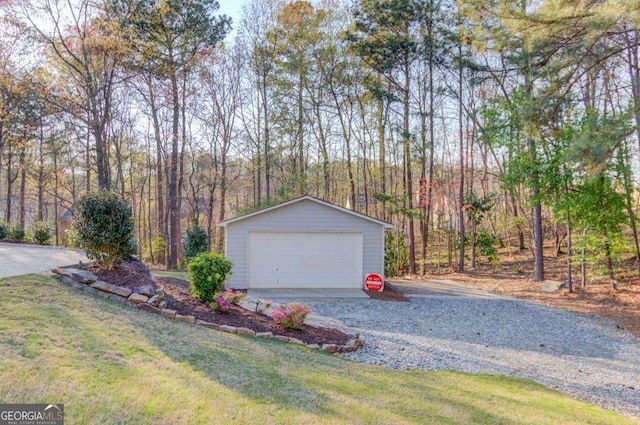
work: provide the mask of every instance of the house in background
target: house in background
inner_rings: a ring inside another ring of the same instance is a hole
[[[63,212],[58,219],[58,230],[59,244],[63,246],[68,246],[68,231],[72,228],[73,224],[73,211],[70,207]]]

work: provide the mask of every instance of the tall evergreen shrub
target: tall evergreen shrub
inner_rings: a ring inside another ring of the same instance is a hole
[[[104,191],[98,191],[85,194],[75,206],[74,228],[76,229],[81,247],[85,252],[88,258],[95,260],[99,267],[106,268],[112,268],[121,261],[130,257],[135,251],[133,232],[134,227],[131,207],[127,201],[114,192]]]

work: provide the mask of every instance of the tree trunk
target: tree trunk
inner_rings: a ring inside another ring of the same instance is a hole
[[[95,121],[93,121],[92,129],[95,140],[95,146],[97,169],[97,178],[98,188],[102,190],[110,190],[110,185],[108,159],[106,147],[104,131],[101,125]]]
[[[26,152],[27,148],[26,143],[21,150],[19,158],[20,182],[19,207],[19,225],[23,232],[25,229],[26,207],[25,201],[26,189]],[[26,134],[25,139],[26,141]]]
[[[123,140],[119,135],[119,140],[114,140],[113,144],[115,149],[117,178],[116,179],[116,187],[120,189],[120,194],[124,199],[125,195],[125,179],[124,175],[123,162],[122,146]]]
[[[605,258],[607,266],[608,273],[612,283],[612,289],[615,290],[617,289],[614,281],[615,279],[614,271],[613,266],[613,262],[610,243],[608,236],[608,231],[605,226],[602,230],[604,238],[604,244]]]
[[[187,82],[186,75],[182,75],[182,90],[181,94],[182,100],[180,107],[181,125],[181,130],[178,170],[177,196],[178,202],[178,212],[179,216],[177,224],[178,228],[178,235],[182,236],[182,223],[181,219],[183,198],[184,178],[184,161],[187,135],[186,114],[186,110]],[[177,248],[177,260],[180,261],[183,256],[183,245],[181,239]]]
[[[91,192],[91,143],[90,145],[91,137],[91,133],[89,124],[87,126],[86,144],[85,148],[86,148],[85,154],[86,153],[85,165],[86,169],[86,189],[87,193]],[[87,116],[89,116],[89,112],[87,112]],[[89,118],[88,121],[89,122]]]
[[[561,230],[559,225],[558,223],[554,223],[554,255],[556,259],[561,253],[562,243],[565,236],[561,234]]]
[[[431,222],[433,189],[434,163],[435,146],[434,133],[434,97],[433,74],[433,47],[429,47],[428,61],[429,83],[429,152],[428,183],[425,217],[425,229],[424,244],[428,244],[430,226]],[[433,38],[433,1],[429,1],[429,21],[428,36],[431,41]]]
[[[265,195],[267,202],[270,200],[270,184],[271,180],[270,169],[270,144],[269,121],[268,112],[267,93],[267,89],[266,82],[267,78],[266,74],[263,74],[262,87],[263,114],[264,124],[264,152],[265,160],[264,158],[265,178]]]
[[[585,287],[587,282],[586,275],[586,248],[584,242],[583,245],[581,252],[581,287],[583,288]],[[583,242],[586,237],[586,235],[587,229],[585,228],[582,235],[583,240]]]
[[[149,92],[149,105],[151,114],[154,133],[154,137],[156,144],[156,194],[157,222],[156,231],[159,237],[165,238],[165,215],[163,173],[164,174],[162,154],[163,146],[157,107],[156,101],[152,78],[149,74],[146,81]]]
[[[152,206],[152,188],[151,177],[149,177],[149,181],[147,193],[147,214],[146,218],[147,224],[147,236],[146,238],[150,255],[151,263],[156,265],[153,243],[153,230],[151,204]],[[147,137],[146,149],[147,153],[146,158],[146,167],[148,175],[151,176],[152,172],[150,149],[150,142]]]
[[[403,100],[403,148],[406,178],[405,186],[406,192],[406,206],[410,213],[408,219],[409,251],[409,272],[412,276],[416,274],[415,235],[413,212],[413,195],[411,161],[410,142],[411,139],[409,130],[410,126],[410,76],[409,53],[405,52]]]
[[[566,244],[567,252],[567,288],[569,293],[573,293],[572,268],[571,262],[572,256],[572,244],[571,211],[569,208],[567,211],[566,225],[567,227],[567,240]],[[565,197],[569,196],[569,182],[565,179]],[[566,175],[567,172],[566,165],[563,170]]]
[[[38,211],[37,215],[38,221],[43,221],[44,217],[44,188],[45,184],[44,179],[44,152],[43,154],[44,135],[43,133],[44,129],[42,115],[40,117],[40,133],[38,149],[38,169],[37,180],[38,184],[37,193]]]
[[[535,265],[534,282],[540,282],[544,280],[543,246],[543,241],[542,222],[541,217],[542,213],[541,209],[541,205],[538,200],[534,205],[533,209],[534,231],[534,253]],[[535,199],[538,195],[537,187],[535,190],[532,190],[532,195]]]
[[[427,203],[425,191],[427,188],[426,178],[427,168],[426,161],[427,163],[427,114],[425,110],[426,98],[426,94],[428,90],[428,84],[425,76],[422,76],[420,83],[420,137],[421,171],[418,188],[419,198],[419,206],[421,213],[419,221],[419,225],[421,241],[420,274],[424,276],[426,269],[426,251],[427,243],[426,238],[427,236],[426,223]],[[425,57],[425,62],[428,60]]]
[[[169,226],[169,252],[166,263],[167,269],[176,269],[177,267],[180,239],[179,225],[180,215],[178,199],[178,176],[179,154],[179,134],[180,102],[177,76],[174,70],[171,75],[172,114],[171,156],[169,186],[169,217],[170,221]]]
[[[7,177],[6,200],[6,213],[5,217],[7,225],[11,223],[12,201],[12,187],[15,177],[12,178],[12,166],[13,150],[10,145],[7,157],[7,172],[6,179]],[[16,175],[17,178],[17,172]]]
[[[458,272],[464,272],[465,241],[464,205],[465,164],[464,147],[463,118],[463,79],[462,56],[462,41],[458,42],[459,69],[458,94],[459,98],[458,109],[459,118],[458,122],[459,128],[459,160],[460,174],[458,200],[459,249],[458,268]]]
[[[570,214],[568,211],[567,220],[567,240],[566,244],[567,254],[567,288],[569,293],[573,293],[572,268],[571,262],[572,254],[572,244],[571,225]]]
[[[298,88],[297,105],[298,109],[297,124],[297,143],[299,167],[298,194],[301,195],[306,194],[307,190],[305,170],[304,145],[303,119],[304,115],[303,94],[303,88],[304,76],[301,71],[299,75]]]
[[[327,148],[326,131],[323,126],[321,121],[322,117],[321,107],[320,103],[314,101],[314,115],[317,122],[318,130],[318,134],[317,134],[319,145],[319,149],[322,159],[322,171],[323,177],[324,199],[330,200],[330,181],[331,177],[330,172],[330,162],[329,153]]]
[[[208,242],[207,246],[210,251],[213,246],[211,243],[215,238],[216,229],[213,223],[213,217],[214,213],[213,208],[213,203],[215,199],[215,196],[217,184],[214,179],[213,183],[209,187],[209,197],[207,205],[207,228]]]
[[[518,233],[518,249],[521,251],[526,249],[525,242],[524,232],[522,228],[522,224],[520,221],[518,209],[518,205],[515,194],[515,190],[509,189],[509,194],[511,201],[512,208],[514,220],[515,220]]]
[[[539,194],[539,177],[537,163],[537,158],[536,143],[529,134],[527,145],[532,168],[531,185],[531,196],[533,200],[533,225],[535,269],[534,274],[534,282],[540,282],[544,280],[543,234],[542,221],[542,209]],[[529,100],[533,100],[533,84],[531,76],[532,71],[528,56],[528,52],[524,51],[524,82],[525,98]],[[522,11],[525,16],[527,12],[527,0],[521,2]],[[528,111],[531,115],[534,111]]]
[[[377,101],[377,132],[379,156],[379,177],[381,186],[380,191],[382,194],[386,194],[386,157],[385,134],[384,111],[384,104],[382,96],[378,96]],[[385,202],[381,201],[381,211],[383,219],[387,220],[387,215]],[[381,84],[381,78],[378,74],[378,84]]]
[[[54,176],[54,214],[55,236],[55,243],[57,247],[60,242],[59,227],[59,212],[58,208],[59,200],[59,189],[58,166],[58,151],[54,146],[53,152],[54,170],[53,168]]]
[[[351,148],[351,125],[348,126],[341,107],[341,103],[338,97],[337,91],[332,83],[330,83],[329,87],[336,109],[336,113],[340,123],[342,134],[346,149],[347,170],[349,181],[349,198],[353,209],[355,209],[356,196],[355,195],[355,183],[352,169]],[[349,124],[351,124],[351,120],[349,120]],[[326,158],[328,161],[328,156]]]
[[[227,162],[226,153],[223,148],[221,159],[220,187],[220,194],[219,217],[219,223],[225,219],[226,203],[227,179]],[[217,248],[218,252],[224,252],[224,239],[225,235],[223,231],[218,232]]]
[[[471,269],[475,269],[476,267],[476,228],[477,226],[475,217],[472,217],[471,224],[471,248],[470,246],[471,252]]]

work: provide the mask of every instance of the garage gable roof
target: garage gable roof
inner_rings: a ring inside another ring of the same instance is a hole
[[[241,215],[234,218],[225,220],[218,223],[218,227],[225,227],[229,224],[278,209],[303,201],[308,200],[316,203],[354,216],[366,220],[370,221],[383,226],[385,228],[393,228],[392,224],[386,222],[348,209],[337,205],[314,197],[309,195],[305,195],[286,201],[252,212]]]

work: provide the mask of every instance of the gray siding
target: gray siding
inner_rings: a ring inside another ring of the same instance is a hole
[[[303,200],[298,202],[241,220],[228,224],[226,230],[225,254],[234,264],[231,277],[227,284],[231,287],[241,289],[247,288],[248,258],[248,232],[363,232],[363,273],[377,273],[383,276],[384,268],[384,229],[382,225],[364,219],[309,200]]]

